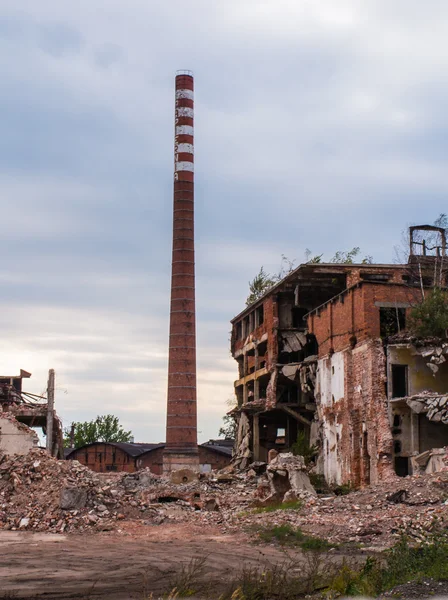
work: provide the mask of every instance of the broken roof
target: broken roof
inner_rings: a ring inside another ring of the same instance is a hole
[[[358,263],[303,263],[270,288],[258,299],[248,306],[230,321],[233,323],[262,303],[266,297],[280,290],[280,288],[288,284],[299,283],[306,284],[307,280],[311,280],[309,283],[314,286],[316,285],[315,279],[320,276],[331,278],[331,276],[347,274],[354,269],[372,270],[376,269],[395,270],[400,269],[404,270],[408,269],[408,265],[400,264],[380,264]]]

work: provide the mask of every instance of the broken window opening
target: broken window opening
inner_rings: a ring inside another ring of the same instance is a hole
[[[405,329],[406,323],[406,311],[404,308],[392,307],[382,307],[379,309],[380,313],[380,337],[385,338],[394,335]]]
[[[243,339],[247,337],[249,335],[250,331],[250,325],[249,316],[247,316],[243,319],[242,324],[242,337]]]
[[[255,315],[255,326],[258,327],[263,324],[264,320],[264,306],[262,303],[262,305],[256,308]]]
[[[235,328],[235,332],[236,338],[237,340],[241,340],[243,337],[243,333],[242,322],[240,321],[236,323]]]
[[[392,387],[392,398],[402,398],[408,396],[408,365],[394,364],[391,365]]]
[[[293,315],[292,319],[294,328],[305,329],[306,327],[306,321],[304,320],[304,316],[310,311],[306,308],[302,307],[293,307],[292,312],[293,310]]]
[[[318,353],[318,345],[317,340],[314,334],[308,334],[307,337],[307,343],[304,350],[305,357],[317,355]]]

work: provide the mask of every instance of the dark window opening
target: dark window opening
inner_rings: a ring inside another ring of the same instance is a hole
[[[243,321],[243,325],[242,330],[243,328],[242,337],[244,338],[248,336],[250,332],[250,325],[249,316],[246,316]]]
[[[305,356],[310,356],[317,355],[318,353],[318,344],[316,338],[313,334],[308,334],[307,337],[307,343],[305,347]]]
[[[304,355],[303,351],[297,351],[293,352],[282,352],[280,353],[278,358],[279,364],[287,364],[303,362],[301,361],[304,359]]]
[[[117,471],[118,469],[117,465],[106,465],[106,471]]]
[[[402,446],[401,441],[397,440],[395,441],[394,442],[394,453],[396,454],[400,454],[402,449]]]
[[[396,414],[395,413],[393,420],[393,427],[399,427],[401,423],[401,419],[400,415]]]
[[[391,279],[392,275],[388,273],[375,273],[361,272],[360,275],[361,279],[365,280],[366,281],[388,281]]]
[[[306,322],[303,317],[310,311],[306,308],[300,307],[293,307],[293,327],[296,328],[300,328],[304,329],[306,326]]]
[[[388,307],[383,307],[379,309],[380,311],[380,334],[382,338],[385,338],[396,334],[405,329],[406,321],[406,312],[404,308]]]
[[[236,339],[242,339],[243,336],[242,331],[242,322],[240,321],[241,322],[237,322],[235,326],[236,328]]]
[[[409,473],[409,459],[406,457],[395,457],[395,471],[398,476],[402,477],[406,477]]]
[[[102,452],[98,453],[98,459],[101,464],[102,462],[102,453],[100,453]]]
[[[264,306],[262,305],[256,308],[256,327],[257,327],[263,324],[264,320]]]
[[[408,365],[391,364],[392,384],[392,398],[400,398],[405,397],[409,394],[407,393],[408,383]]]

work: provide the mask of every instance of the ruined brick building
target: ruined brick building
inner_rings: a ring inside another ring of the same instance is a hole
[[[238,364],[239,375],[235,385],[237,405],[233,412],[239,424],[234,458],[241,467],[253,460],[266,460],[269,449],[289,450],[301,430],[310,444],[319,447],[316,469],[329,483],[361,486],[376,482],[393,474],[406,475],[415,468],[415,457],[432,448],[448,445],[448,379],[448,342],[410,338],[406,331],[406,323],[411,307],[420,302],[425,291],[435,285],[447,286],[445,231],[428,225],[410,230],[410,256],[407,264],[302,264],[232,320],[231,352]],[[432,246],[427,242],[435,237],[439,240]]]

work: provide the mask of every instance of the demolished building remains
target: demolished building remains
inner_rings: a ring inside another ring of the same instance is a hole
[[[29,450],[38,446],[39,438],[34,428],[40,428],[47,439],[47,450],[53,456],[63,459],[63,441],[62,424],[54,409],[54,371],[50,370],[47,388],[47,398],[23,391],[23,380],[31,377],[31,373],[20,369],[20,374],[15,376],[0,376],[0,452],[10,455],[17,454],[26,454]]]
[[[444,229],[431,226],[410,228],[410,256],[407,264],[304,264],[295,269],[232,320],[231,352],[238,364],[239,375],[234,387],[238,404],[232,412],[238,423],[235,457],[236,466],[245,467],[253,460],[267,460],[269,450],[288,451],[301,431],[309,445],[318,447],[315,471],[324,475],[328,483],[360,487],[400,475],[404,476],[418,469],[417,456],[434,448],[448,445],[448,340],[411,338],[406,331],[406,322],[412,307],[421,302],[424,292],[435,285],[447,286],[446,242]]]

